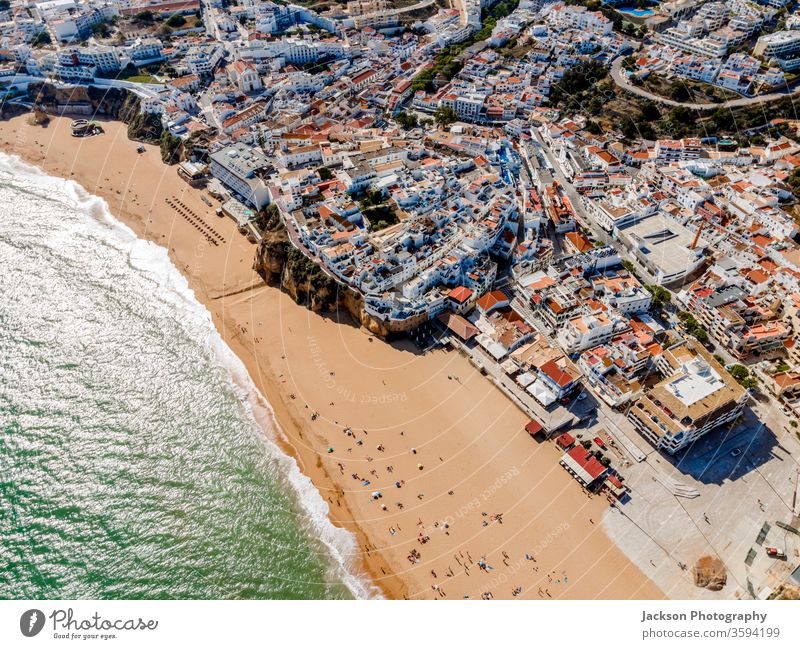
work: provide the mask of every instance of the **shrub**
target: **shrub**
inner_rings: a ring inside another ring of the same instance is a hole
[[[183,26],[187,23],[186,19],[183,15],[179,14],[173,14],[166,20],[166,24],[174,28],[178,28]]]

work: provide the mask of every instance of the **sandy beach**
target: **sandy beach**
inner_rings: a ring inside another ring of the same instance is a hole
[[[252,268],[255,246],[239,234],[232,220],[218,217],[200,198],[205,192],[193,189],[162,163],[156,146],[139,155],[121,123],[105,122],[103,135],[76,140],[69,133],[69,119],[55,118],[43,126],[31,126],[29,114],[0,123],[0,150],[18,155],[54,175],[75,180],[92,193],[105,197],[112,213],[143,237],[167,248],[230,347],[242,359],[260,391],[272,405],[283,436],[279,441],[330,504],[332,521],[356,534],[362,555],[357,559],[388,598],[654,599],[664,595],[607,537],[601,526],[609,504],[604,498],[588,496],[558,464],[559,453],[553,443],[537,444],[522,430],[528,419],[460,354],[439,350],[422,355],[409,342],[387,343],[360,329],[347,315],[314,315],[274,287],[266,286]],[[178,200],[199,216],[193,224],[172,207]]]

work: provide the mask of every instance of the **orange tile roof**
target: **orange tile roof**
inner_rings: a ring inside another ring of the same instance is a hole
[[[463,286],[460,286],[453,289],[448,293],[448,297],[460,303],[466,302],[472,295],[472,291],[468,288]]]
[[[508,303],[508,297],[500,291],[493,291],[482,296],[476,303],[481,310],[487,313],[498,306],[497,304]]]

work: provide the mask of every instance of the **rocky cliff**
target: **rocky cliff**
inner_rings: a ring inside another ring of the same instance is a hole
[[[126,89],[118,88],[103,88],[92,86],[77,86],[61,87],[44,81],[28,84],[28,99],[54,113],[64,111],[69,112],[69,107],[82,105],[91,106],[91,114],[107,116],[127,123],[138,110],[138,98]]]
[[[277,285],[289,295],[297,303],[305,306],[315,312],[332,311],[340,308],[347,311],[364,327],[374,334],[386,338],[390,333],[384,324],[371,316],[365,311],[362,296],[356,292],[333,279],[324,272],[290,243],[285,227],[274,209],[267,209],[258,216],[259,224],[264,234],[256,252],[254,268],[268,283]]]

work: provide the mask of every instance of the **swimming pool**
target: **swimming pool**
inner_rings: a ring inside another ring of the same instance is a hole
[[[623,7],[616,10],[621,13],[630,15],[638,17],[645,17],[650,16],[654,14],[654,10],[650,9],[643,9],[628,7]]]

